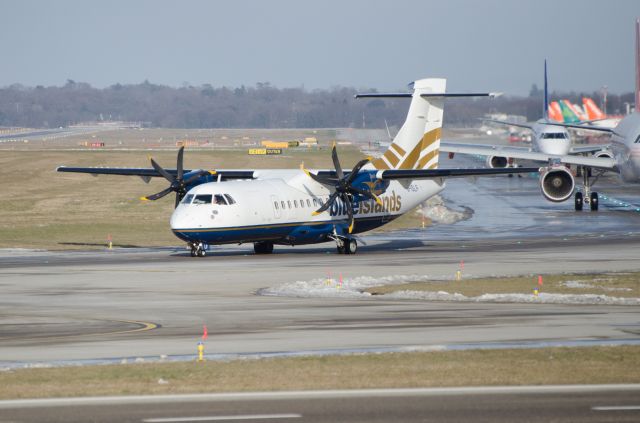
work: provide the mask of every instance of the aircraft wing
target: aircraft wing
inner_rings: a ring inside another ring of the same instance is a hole
[[[537,167],[524,168],[524,167],[519,168],[453,168],[449,169],[445,168],[435,169],[410,169],[406,170],[402,169],[381,170],[376,173],[376,178],[384,180],[409,179],[428,179],[458,177],[483,176],[491,176],[521,173],[538,173],[541,169]]]
[[[553,155],[525,150],[518,150],[511,147],[506,147],[495,145],[483,145],[461,144],[442,142],[440,148],[441,151],[446,152],[472,155],[491,156],[499,156],[518,159],[534,161],[544,163],[557,163],[577,165],[607,170],[616,170],[616,163],[614,159],[606,157],[588,157],[576,155]]]
[[[603,150],[607,150],[609,146],[610,145],[592,145],[590,146],[577,146],[571,147],[571,148],[570,152],[575,154],[584,153],[590,153],[597,152]]]
[[[75,167],[59,166],[56,170],[60,172],[80,173],[96,175],[112,175],[139,176],[143,178],[163,177],[155,168],[126,168],[104,167]],[[254,179],[254,170],[222,170],[220,171],[210,171],[214,175],[220,175],[222,180],[239,179]],[[166,171],[174,176],[177,175],[177,170],[169,168]],[[187,174],[194,171],[198,171],[198,169],[185,169],[183,173]]]

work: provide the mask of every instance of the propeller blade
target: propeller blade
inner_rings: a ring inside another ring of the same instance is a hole
[[[382,201],[378,196],[373,193],[369,191],[359,189],[352,186],[348,188],[350,191],[358,194],[367,198],[375,200],[379,205],[383,205]]]
[[[323,185],[327,185],[334,186],[337,181],[332,178],[324,178],[312,173],[306,169],[302,169],[310,178],[319,183]]]
[[[353,208],[352,203],[348,195],[344,193],[341,197],[342,199],[345,203],[347,209],[349,226],[348,227],[348,233],[352,233],[353,227],[354,227],[354,223]]]
[[[182,180],[183,178],[183,162],[184,146],[181,146],[178,152],[177,159],[177,180]]]
[[[151,158],[151,163],[155,170],[159,172],[166,179],[172,184],[176,182],[176,178],[165,170]]]
[[[357,176],[362,167],[370,161],[370,158],[366,158],[358,162],[354,167],[351,172],[351,173],[347,179],[347,184],[351,184],[355,179]]]
[[[344,178],[344,174],[338,158],[336,147],[336,143],[334,141],[332,149],[332,160],[339,180]]]
[[[335,200],[336,198],[339,194],[336,190],[334,193],[332,193],[326,203],[322,205],[319,209],[313,212],[312,215],[317,215],[323,212],[329,208]]]
[[[144,201],[154,201],[161,198],[165,196],[173,191],[173,187],[169,187],[160,192],[147,196],[139,198]]]

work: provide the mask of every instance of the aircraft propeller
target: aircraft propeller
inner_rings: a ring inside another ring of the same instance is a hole
[[[172,192],[176,192],[175,203],[176,208],[187,191],[187,186],[202,176],[213,173],[211,172],[202,170],[184,180],[183,156],[184,154],[184,146],[179,149],[177,157],[177,161],[176,176],[168,172],[151,158],[150,159],[153,168],[162,176],[170,182],[170,186],[167,188],[157,193],[147,196],[141,198],[141,200],[146,200],[154,201],[163,197]]]
[[[362,167],[371,160],[369,157],[358,162],[347,176],[344,175],[336,150],[336,144],[334,143],[332,149],[332,159],[336,172],[337,177],[327,177],[314,174],[304,169],[305,173],[317,182],[326,186],[333,187],[334,191],[326,202],[317,210],[313,212],[313,216],[319,214],[330,208],[339,197],[345,204],[347,209],[349,226],[347,230],[351,233],[354,225],[353,208],[353,204],[352,200],[354,195],[360,195],[366,198],[374,200],[380,204],[382,204],[381,200],[371,192],[357,188],[352,184]]]

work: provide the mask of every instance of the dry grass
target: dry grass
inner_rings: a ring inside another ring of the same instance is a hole
[[[18,370],[0,373],[0,399],[76,396],[214,392],[373,388],[543,384],[569,384],[640,383],[640,347],[632,346],[615,347],[559,348],[524,350],[480,350],[447,352],[401,353],[250,360],[238,360],[227,362],[139,364]],[[164,379],[168,384],[159,384],[158,379]]]
[[[589,294],[636,298],[640,296],[640,271],[630,273],[583,274],[575,275],[568,274],[558,275],[543,275],[543,287],[538,286],[538,276],[528,276],[470,279],[459,281],[433,281],[381,286],[367,289],[365,290],[375,295],[381,295],[399,291],[430,291],[434,292],[443,291],[462,294],[468,297],[474,297],[486,294],[531,293],[534,288],[539,287],[541,292],[561,294]]]
[[[58,165],[87,166],[149,167],[147,155],[152,154],[157,161],[167,167],[175,167],[176,149],[151,151],[135,150],[4,150],[0,156],[0,178],[5,181],[0,209],[0,248],[42,248],[51,250],[105,247],[108,234],[112,236],[114,246],[151,246],[174,245],[181,243],[171,233],[168,222],[173,208],[173,196],[156,202],[141,202],[138,197],[163,190],[167,184],[163,179],[155,178],[147,185],[137,177],[107,176],[93,177],[89,175],[59,173],[54,170]],[[328,148],[325,144],[321,150],[301,148],[288,151],[281,156],[249,156],[244,148],[233,150],[188,150],[185,154],[185,167],[194,168],[297,168],[302,161],[309,168],[328,168],[332,166]],[[362,158],[362,153],[352,146],[339,146],[341,160],[345,168]],[[392,228],[420,226],[419,217],[412,215],[393,224]]]

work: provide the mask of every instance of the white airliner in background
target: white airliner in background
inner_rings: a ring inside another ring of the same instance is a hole
[[[566,165],[576,165],[583,168],[583,176],[585,199],[590,201],[592,210],[597,210],[598,200],[597,193],[590,192],[591,184],[591,169],[597,170],[596,179],[605,171],[617,172],[624,183],[640,184],[640,19],[636,19],[635,26],[635,76],[636,80],[635,95],[635,112],[626,116],[613,128],[606,128],[581,124],[570,124],[546,122],[546,125],[604,132],[611,134],[610,157],[606,157],[609,153],[600,157],[585,157],[566,154],[545,154],[537,152],[509,152],[508,157],[548,163],[540,172],[540,183],[543,195],[549,200],[557,202],[567,200],[573,192],[575,187],[574,177]],[[470,148],[444,146],[444,142],[441,150],[477,155],[488,155],[486,148],[495,149],[496,153],[490,155],[503,155],[499,146],[483,146],[485,150]],[[575,201],[575,210],[582,210],[583,196],[576,192]]]
[[[564,127],[555,125],[548,117],[548,91],[547,64],[545,59],[544,68],[544,81],[543,118],[532,124],[522,124],[496,120],[486,120],[492,122],[529,129],[533,132],[532,147],[522,147],[461,143],[442,141],[441,146],[441,151],[446,152],[486,156],[487,166],[494,168],[517,167],[516,159],[536,161],[548,163],[568,164],[578,165],[578,175],[583,174],[583,192],[575,192],[575,210],[582,210],[583,202],[588,203],[593,211],[598,210],[598,192],[590,192],[591,172],[587,169],[584,173],[579,166],[591,167],[603,166],[601,162],[591,160],[592,157],[610,159],[605,165],[611,166],[613,154],[606,146],[572,146],[571,135]],[[574,193],[574,180],[568,169],[559,166],[548,170],[542,175],[541,184],[542,192],[547,199],[556,202],[566,201]],[[593,156],[585,158],[584,154],[589,154]]]
[[[269,170],[183,170],[183,149],[179,149],[176,169],[164,169],[151,159],[153,168],[96,168],[58,167],[58,172],[122,175],[137,175],[147,180],[151,177],[164,177],[171,183],[167,189],[143,199],[156,200],[176,191],[176,206],[170,221],[172,232],[187,243],[193,256],[204,256],[210,244],[253,243],[255,253],[272,253],[274,244],[295,245],[335,241],[339,253],[354,254],[358,245],[353,235],[379,227],[412,210],[421,203],[444,189],[446,177],[458,177],[537,172],[538,168],[523,169],[437,169],[443,116],[443,105],[445,97],[486,96],[491,94],[459,94],[445,93],[446,79],[424,79],[413,82],[413,93],[391,94],[364,94],[356,97],[409,97],[411,101],[406,120],[387,151],[379,159],[363,159],[349,172],[343,172],[334,144],[332,151],[334,170],[281,169]]]

